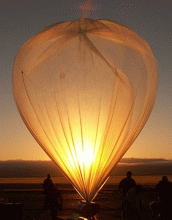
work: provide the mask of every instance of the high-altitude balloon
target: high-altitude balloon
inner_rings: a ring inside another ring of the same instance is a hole
[[[110,172],[129,148],[139,134],[146,122],[152,110],[156,96],[158,80],[158,68],[157,63],[147,43],[133,31],[126,27],[112,21],[106,20],[81,19],[71,22],[58,23],[48,27],[24,44],[18,52],[15,58],[13,70],[13,92],[16,103],[21,116],[27,127],[42,148],[71,182],[83,198],[88,202],[92,201],[109,176]]]

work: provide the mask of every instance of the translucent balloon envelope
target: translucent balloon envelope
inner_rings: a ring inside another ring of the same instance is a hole
[[[79,19],[73,22],[58,23],[48,27],[24,44],[18,52],[15,59],[13,70],[13,92],[18,109],[26,125],[38,143],[71,182],[84,199],[89,202],[93,200],[95,196],[107,179],[111,171],[134,141],[147,121],[153,107],[157,91],[158,77],[158,67],[155,59],[147,43],[134,32],[128,28],[112,21],[106,20]]]

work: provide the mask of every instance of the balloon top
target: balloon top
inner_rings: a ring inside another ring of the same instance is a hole
[[[103,24],[101,21],[102,20],[98,20],[87,18],[83,18],[76,20],[70,23],[69,27],[68,27],[69,29],[73,28],[77,29],[75,30],[75,34],[78,29],[78,32],[82,32],[82,33],[90,31],[97,29],[100,29],[100,27],[102,31],[102,29],[106,29],[108,28],[104,25]]]
[[[98,19],[82,18],[71,22],[69,21],[57,23],[49,26],[44,29],[34,37],[25,44],[24,46],[28,45],[32,43],[31,41],[35,41],[36,43],[40,42],[53,41],[59,38],[60,37],[62,37],[64,41],[67,41],[74,37],[81,35],[85,35],[86,36],[92,34],[100,37],[105,39],[109,39],[110,40],[140,51],[148,55],[151,54],[153,55],[151,50],[149,46],[146,41],[139,36],[132,30],[129,28],[125,26],[110,20]]]

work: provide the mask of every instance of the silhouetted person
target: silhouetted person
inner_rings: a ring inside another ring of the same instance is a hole
[[[171,195],[172,197],[172,183],[167,180],[169,179],[165,176],[163,176],[161,181],[156,185],[156,190],[159,194],[159,195],[161,202],[165,203],[170,200],[172,200]]]
[[[159,219],[160,220],[172,220],[172,187],[172,183],[167,180],[169,179],[165,176],[163,176],[161,181],[156,185],[155,189],[158,193],[159,197],[157,202],[154,201],[150,203],[150,208],[153,212],[153,216],[152,216],[151,220]]]
[[[122,205],[123,213],[123,219],[124,219],[126,214],[125,212],[127,208],[128,202],[126,200],[126,195],[130,189],[134,188],[135,186],[136,188],[136,183],[134,179],[132,177],[131,179],[132,173],[131,171],[128,171],[126,175],[126,178],[122,179],[119,184],[118,189],[122,195],[123,197]]]
[[[132,173],[131,171],[128,171],[126,175],[126,178],[122,179],[119,184],[118,190],[119,190],[123,197],[125,197],[126,193],[132,188],[136,186],[136,183],[134,179],[132,177],[131,179]]]
[[[58,219],[57,216],[59,209],[61,212],[62,208],[62,198],[61,193],[58,188],[51,185],[49,185],[53,187],[49,188],[50,199],[49,206],[50,204],[50,209],[49,207],[51,214],[52,220],[56,220]]]
[[[49,208],[49,209],[51,213],[52,220],[56,220],[58,219],[57,216],[58,210],[62,211],[62,198],[61,193],[57,187],[55,187],[53,182],[52,182],[50,174],[48,174],[47,177],[48,178],[44,180],[43,186],[45,193],[46,198],[45,199],[45,204],[44,208]]]
[[[142,189],[141,185],[136,185],[136,186],[128,190],[128,191],[125,196],[124,201],[124,205],[125,219],[128,220],[137,220],[141,219],[142,204],[141,195]]]
[[[50,196],[49,189],[50,187],[54,187],[54,184],[52,180],[51,181],[51,176],[52,175],[48,174],[46,179],[44,180],[43,185],[45,196],[45,200],[44,209],[47,209],[49,206],[50,200]]]
[[[161,206],[162,212],[161,210],[162,216],[166,219],[172,220],[172,183],[167,180],[169,179],[165,176],[163,176],[161,181],[156,185],[156,188],[155,188],[159,195]]]

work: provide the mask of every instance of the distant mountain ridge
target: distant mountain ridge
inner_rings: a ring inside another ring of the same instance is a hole
[[[44,177],[48,174],[46,173],[51,173],[52,176],[63,176],[62,172],[58,169],[56,165],[51,161],[36,161],[14,160],[8,160],[6,161],[0,161],[0,178],[10,177],[8,178],[17,177]],[[151,159],[129,158],[122,158],[117,166],[112,170],[111,175],[125,175],[126,171],[131,170],[133,173],[133,175],[172,175],[172,161],[163,159]]]

